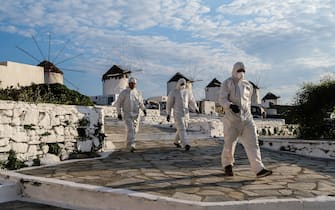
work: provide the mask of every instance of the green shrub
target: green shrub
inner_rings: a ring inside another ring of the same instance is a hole
[[[56,143],[49,143],[47,144],[49,147],[48,153],[53,154],[59,156],[61,152],[61,147]]]
[[[17,89],[11,87],[4,89],[0,89],[0,100],[6,100],[21,101],[39,103],[51,103],[55,104],[76,105],[93,106],[93,103],[88,96],[83,95],[76,91],[68,89],[65,85],[59,84],[32,84],[34,85],[22,87]]]
[[[10,149],[8,158],[4,165],[5,168],[10,170],[14,170],[19,169],[25,167],[26,167],[28,166],[24,164],[24,162],[18,159],[17,159],[15,151],[11,150]]]
[[[310,139],[316,139],[320,138],[329,139],[335,139],[334,131],[333,133],[335,123],[330,123],[325,119],[329,118],[330,114],[334,109],[335,103],[335,80],[326,80],[326,81],[322,81],[318,84],[311,84],[313,83],[304,84],[302,88],[297,92],[296,98],[295,107],[291,114],[294,116],[296,122],[299,124],[300,128],[299,132],[301,138]]]

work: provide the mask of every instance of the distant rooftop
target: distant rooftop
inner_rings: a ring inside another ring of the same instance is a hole
[[[117,65],[114,65],[103,75],[102,80],[105,80],[111,78],[116,78],[121,76],[126,75],[127,78],[129,76],[127,75],[131,73],[131,71],[122,69],[122,68]]]
[[[177,82],[180,78],[184,78],[187,82],[193,82],[193,81],[189,79],[182,74],[178,72],[166,83],[175,82]]]
[[[215,78],[205,87],[220,87],[221,86],[221,82]]]
[[[276,96],[276,95],[270,92],[269,92],[261,99],[264,100],[271,100],[280,98],[280,96]]]
[[[63,72],[56,66],[51,62],[47,60],[45,60],[43,61],[36,66],[38,66],[43,67],[45,72],[51,72],[63,74]]]
[[[248,81],[252,84],[253,88],[258,89],[260,89],[258,86],[251,81]]]

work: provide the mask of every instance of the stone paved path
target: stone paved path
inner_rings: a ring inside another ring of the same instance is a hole
[[[63,208],[55,207],[48,205],[34,203],[21,201],[12,201],[10,202],[0,203],[0,209],[3,210],[69,210]]]
[[[81,183],[117,188],[124,188],[147,193],[187,200],[212,202],[227,201],[236,201],[268,198],[304,198],[322,195],[335,196],[335,160],[318,160],[284,153],[262,150],[262,156],[265,165],[274,171],[273,175],[262,178],[257,178],[250,172],[247,158],[242,146],[237,147],[236,156],[236,165],[234,169],[236,176],[230,178],[224,177],[220,162],[220,156],[223,144],[222,140],[212,139],[191,141],[192,147],[189,152],[174,147],[171,140],[137,141],[137,150],[134,154],[124,150],[115,151],[108,158],[97,160],[87,160],[79,162],[67,163],[61,165],[23,171],[19,172],[36,176],[48,177]]]

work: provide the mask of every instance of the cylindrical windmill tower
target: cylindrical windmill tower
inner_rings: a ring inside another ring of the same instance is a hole
[[[113,65],[103,76],[102,78],[103,86],[103,94],[104,96],[113,95],[117,95],[128,86],[128,79],[131,73],[131,71],[127,71],[122,69],[118,66],[117,65]]]
[[[63,72],[57,67],[52,63],[49,61],[45,60],[38,64],[38,66],[44,67],[44,80],[45,84],[53,84],[55,83],[64,84],[64,79]]]

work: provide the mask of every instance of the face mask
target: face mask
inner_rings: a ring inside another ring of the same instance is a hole
[[[237,78],[240,80],[244,79],[244,74],[246,73],[242,72],[238,72],[237,74]]]

